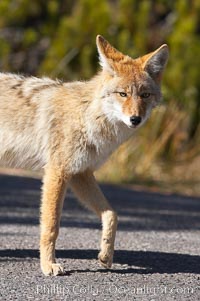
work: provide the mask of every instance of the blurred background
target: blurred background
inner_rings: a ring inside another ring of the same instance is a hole
[[[133,57],[137,57],[155,49],[163,43],[168,43],[170,50],[170,59],[163,80],[163,102],[143,128],[141,128],[133,138],[119,148],[97,174],[98,180],[119,183],[130,183],[136,187],[146,187],[157,191],[176,192],[189,195],[200,195],[200,0],[159,0],[155,1],[137,0],[37,0],[0,0],[0,70],[6,72],[13,72],[39,76],[45,75],[54,78],[60,78],[67,81],[82,79],[88,79],[93,76],[99,67],[95,41],[96,35],[101,34],[121,51]]]

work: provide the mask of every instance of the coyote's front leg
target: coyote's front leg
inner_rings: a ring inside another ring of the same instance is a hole
[[[66,188],[66,179],[63,172],[60,169],[53,166],[48,166],[45,170],[43,185],[43,192],[41,208],[41,227],[40,250],[40,259],[42,272],[46,275],[56,275],[63,274],[63,269],[61,265],[56,263],[55,258],[55,245],[59,230],[60,219]]]
[[[115,236],[117,227],[117,216],[105,198],[97,184],[92,172],[88,171],[81,174],[73,176],[70,182],[70,186],[77,196],[81,202],[96,213],[101,219],[103,228],[101,242],[101,249],[98,257],[100,262],[104,267],[109,268],[111,267],[113,259],[114,247]]]

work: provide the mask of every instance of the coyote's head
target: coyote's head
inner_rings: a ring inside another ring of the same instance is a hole
[[[155,51],[141,57],[135,59],[123,54],[111,46],[102,36],[98,35],[97,38],[97,46],[100,57],[100,63],[103,69],[102,86],[101,91],[102,105],[104,112],[109,120],[114,122],[118,121],[122,121],[129,127],[135,128],[144,123],[150,114],[151,110],[158,104],[161,98],[161,94],[160,85],[163,71],[168,59],[168,45],[163,45]]]

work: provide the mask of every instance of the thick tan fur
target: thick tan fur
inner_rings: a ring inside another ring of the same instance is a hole
[[[63,269],[55,260],[55,245],[59,230],[59,225],[63,202],[67,185],[69,185],[82,203],[95,212],[102,221],[103,229],[99,259],[103,266],[111,268],[113,256],[115,235],[117,226],[117,215],[110,206],[97,185],[93,173],[108,157],[117,147],[131,136],[137,128],[143,124],[149,116],[151,111],[159,102],[161,97],[160,86],[161,77],[168,58],[168,49],[165,44],[154,52],[140,58],[134,59],[124,55],[114,48],[102,37],[98,35],[97,43],[102,69],[94,78],[87,82],[79,82],[65,83],[45,78],[26,77],[10,74],[0,73],[0,163],[7,166],[38,169],[44,168],[43,188],[41,210],[41,236],[40,243],[41,265],[42,270],[45,275],[57,275],[63,273]],[[139,125],[131,121],[132,116],[140,117],[141,121]]]

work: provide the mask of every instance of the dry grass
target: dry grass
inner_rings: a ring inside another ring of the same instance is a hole
[[[136,173],[131,174],[127,174],[125,167],[122,164],[122,166],[115,162],[114,158],[111,158],[96,174],[98,180],[103,182],[131,184],[133,188],[138,189],[145,189],[159,192],[176,193],[191,196],[200,196],[200,175],[199,171],[200,163],[200,156],[194,159],[190,162],[174,163],[166,164],[162,162],[155,162],[151,167],[151,171],[139,175]]]

